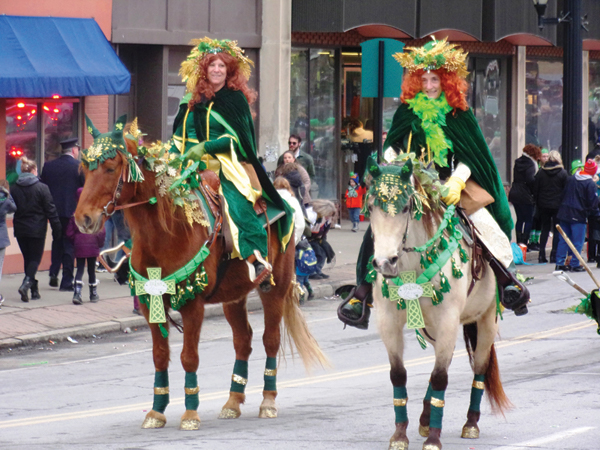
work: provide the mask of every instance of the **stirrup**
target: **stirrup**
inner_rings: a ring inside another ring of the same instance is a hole
[[[369,325],[370,311],[373,306],[368,300],[370,293],[369,293],[364,300],[359,299],[355,297],[355,293],[358,287],[354,287],[349,293],[345,300],[338,306],[337,314],[340,321],[347,325],[360,329],[367,330]],[[362,315],[357,319],[349,317],[345,314],[344,307],[348,304],[355,304],[358,302],[362,303]]]
[[[254,250],[254,254],[256,258],[257,266],[262,268],[259,273],[255,273],[257,272],[255,265],[246,260],[247,265],[248,265],[250,281],[254,284],[258,284],[260,288],[263,292],[268,292],[272,284],[274,284],[271,278],[272,270],[272,266],[264,259],[263,259],[258,250]]]

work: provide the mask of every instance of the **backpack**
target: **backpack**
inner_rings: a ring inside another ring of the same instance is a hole
[[[311,275],[317,271],[317,259],[314,251],[310,245],[306,240],[302,240],[297,246],[295,255],[296,271],[298,275]]]

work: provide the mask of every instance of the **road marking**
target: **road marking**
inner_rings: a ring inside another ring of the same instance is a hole
[[[582,427],[557,433],[541,438],[539,438],[508,446],[504,446],[496,449],[497,450],[524,450],[555,442],[564,440],[573,436],[590,431],[595,429],[595,427]]]
[[[151,409],[150,401],[141,403],[68,413],[0,421],[0,429],[26,426],[116,414]],[[278,390],[285,388],[297,387],[340,380],[349,378],[362,377],[366,375],[384,372],[391,370],[389,364],[383,364],[369,367],[321,375],[312,377],[286,381],[278,381]],[[571,332],[594,326],[594,322],[581,322],[548,330],[516,337],[505,341],[500,341],[495,343],[496,348],[502,348]],[[435,354],[405,361],[405,367],[412,367],[435,362]],[[228,398],[229,391],[220,391],[199,395],[200,402]],[[246,388],[246,394],[262,393],[263,385]],[[184,405],[184,397],[171,398],[170,405]],[[454,359],[468,355],[466,350],[455,350]],[[581,428],[574,430],[579,433],[589,430]],[[542,439],[550,439],[553,435]],[[530,444],[518,444],[522,446]],[[506,450],[513,447],[507,447]],[[565,433],[557,433],[561,435]]]

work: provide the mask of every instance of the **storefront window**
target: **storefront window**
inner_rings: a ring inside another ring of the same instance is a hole
[[[61,155],[60,141],[73,137],[78,137],[78,111],[79,103],[75,101],[61,101],[26,99],[11,99],[6,101],[6,176],[9,183],[13,184],[20,172],[20,159],[24,156],[35,161],[42,168],[43,162],[52,160]],[[39,125],[41,119],[43,126]]]
[[[558,150],[561,144],[562,134],[562,118],[563,66],[562,62],[530,58],[526,62],[526,88],[527,92],[526,103],[526,131],[525,144],[530,143],[547,148],[549,150]]]
[[[299,135],[302,139],[302,145],[301,150],[311,155],[315,165],[315,176],[311,190],[314,198],[337,198],[337,187],[338,165],[336,145],[338,141],[336,135],[336,110],[335,85],[336,81],[335,60],[335,51],[323,49],[292,49],[291,82],[291,102],[290,133]]]
[[[506,61],[500,58],[478,57],[469,57],[469,75],[467,80],[471,86],[466,99],[472,108],[497,167],[502,180],[506,182],[508,178],[507,161],[508,150],[507,107],[507,78]]]
[[[590,61],[589,66],[589,120],[588,127],[589,149],[591,150],[598,141],[600,134],[600,61]]]

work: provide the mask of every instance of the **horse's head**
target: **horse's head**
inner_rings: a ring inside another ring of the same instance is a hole
[[[388,165],[378,165],[373,158],[369,157],[367,164],[368,173],[371,177],[367,200],[367,204],[371,222],[371,227],[374,237],[374,255],[372,263],[375,269],[385,277],[396,277],[398,273],[398,260],[403,241],[409,222],[412,218],[412,206],[415,190],[412,179],[413,171],[413,163],[411,159]]]
[[[98,131],[86,115],[87,129],[94,138],[93,144],[87,149],[82,152],[82,164],[85,175],[85,184],[75,212],[75,221],[82,233],[96,233],[101,230],[105,221],[114,211],[117,201],[122,202],[127,200],[123,197],[133,195],[133,190],[124,188],[130,164],[128,162],[136,152],[137,147],[134,141],[124,139],[123,134],[126,118],[126,114],[118,119],[112,131],[103,134]]]

